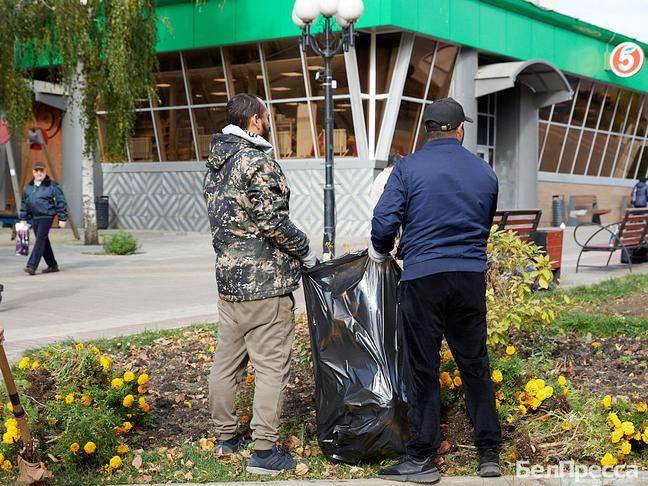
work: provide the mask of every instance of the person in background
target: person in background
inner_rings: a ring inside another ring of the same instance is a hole
[[[648,186],[646,183],[647,179],[643,176],[634,187],[632,193],[631,202],[634,208],[646,208],[648,205]]]
[[[67,204],[63,193],[59,185],[48,177],[45,164],[41,162],[35,162],[33,169],[33,178],[24,189],[19,218],[23,222],[31,221],[36,240],[24,271],[30,275],[34,275],[39,265],[41,258],[45,259],[47,266],[42,272],[44,274],[58,272],[59,267],[54,255],[49,237],[49,233],[55,216],[59,218],[59,227],[65,228],[67,220]]]
[[[277,446],[284,389],[288,383],[294,326],[294,292],[299,286],[302,266],[309,268],[315,266],[317,260],[308,238],[289,218],[289,190],[287,181],[279,165],[272,156],[272,146],[267,140],[270,132],[269,111],[260,98],[249,94],[238,94],[230,99],[226,108],[227,126],[212,138],[203,190],[210,222],[213,246],[216,256],[216,277],[219,295],[219,341],[209,379],[209,399],[211,415],[215,421],[218,438],[216,449],[219,454],[231,454],[247,446],[239,433],[234,403],[237,381],[245,370],[249,358],[256,371],[256,384],[251,425],[256,448],[247,464],[247,471],[256,474],[276,475],[282,471],[296,469],[297,461]]]
[[[388,179],[394,167],[403,157],[399,154],[395,154],[390,156],[386,167],[376,177],[372,184],[370,193],[371,207],[374,208],[378,202],[383,192]]]
[[[498,200],[498,181],[493,169],[480,158],[462,147],[465,121],[473,122],[465,116],[462,106],[450,97],[433,102],[426,108],[423,119],[429,139],[421,149],[406,157],[395,166],[373,214],[370,258],[378,263],[388,260],[398,231],[403,228],[397,256],[403,258],[404,268],[398,290],[398,298],[403,332],[404,380],[408,401],[411,438],[406,445],[406,455],[395,465],[379,471],[379,477],[398,481],[435,482],[441,478],[433,460],[440,444],[440,395],[439,374],[441,341],[444,335],[460,371],[468,413],[474,428],[474,441],[479,457],[479,473],[481,477],[500,476],[499,447],[502,439],[487,351],[486,293],[487,243]]]

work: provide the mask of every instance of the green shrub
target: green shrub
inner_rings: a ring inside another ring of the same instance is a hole
[[[548,325],[561,316],[563,310],[570,301],[560,290],[549,292],[533,292],[537,289],[549,289],[553,280],[550,258],[536,245],[521,239],[511,231],[497,232],[493,230],[488,243],[489,269],[487,273],[488,333],[489,344],[508,344],[510,331],[523,328],[529,329],[538,325]]]
[[[113,235],[105,237],[103,246],[106,253],[118,255],[129,255],[135,253],[139,245],[137,239],[129,233],[124,231],[119,231]]]

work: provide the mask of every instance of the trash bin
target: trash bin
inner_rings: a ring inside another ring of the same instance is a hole
[[[101,196],[95,199],[96,213],[97,229],[103,230],[108,228],[109,224],[109,196]]]
[[[403,358],[400,353],[396,291],[400,275],[400,269],[394,260],[380,264],[371,261],[364,250],[326,262],[304,272],[303,277],[315,376],[315,399],[317,410],[317,437],[322,451],[331,460],[354,464],[362,460],[379,458],[404,453],[404,442],[408,439],[407,410],[399,362]]]

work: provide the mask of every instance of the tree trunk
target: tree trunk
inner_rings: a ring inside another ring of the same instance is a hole
[[[85,136],[82,136],[81,158],[82,178],[81,184],[83,221],[84,227],[84,245],[98,245],[99,241],[96,220],[96,213],[94,183],[94,166],[95,162],[93,153],[86,153],[86,147]],[[80,116],[83,112],[82,108],[82,91],[85,85],[85,81],[83,73],[83,62],[79,61],[77,67],[77,77],[72,94],[72,102],[76,104],[76,107]],[[82,125],[85,126],[84,120],[80,120]]]
[[[96,213],[94,183],[94,158],[92,154],[88,155],[82,154],[82,206],[84,226],[84,245],[98,245],[99,243],[97,226],[96,221]]]

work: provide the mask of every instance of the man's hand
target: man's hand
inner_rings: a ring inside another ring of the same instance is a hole
[[[385,254],[378,253],[373,247],[373,245],[369,245],[368,250],[368,255],[371,260],[377,263],[382,263],[392,258],[390,254],[389,253]]]
[[[304,258],[303,256],[302,262],[303,266],[308,269],[313,268],[317,263],[317,257],[315,251],[311,248],[313,247],[309,247],[309,249],[308,253]]]
[[[59,227],[61,228],[65,228],[67,225],[67,221],[60,221],[59,219]]]

